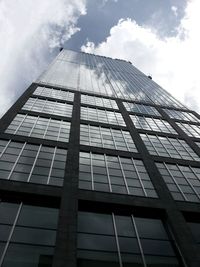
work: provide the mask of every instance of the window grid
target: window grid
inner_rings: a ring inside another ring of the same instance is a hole
[[[135,218],[133,214],[131,214],[131,219],[134,227],[135,233],[138,243],[139,248],[141,255],[144,266],[145,267],[147,267],[147,265],[145,257],[144,252],[141,241],[138,229],[137,230],[137,226]]]
[[[135,152],[137,152],[137,150],[129,132],[128,131],[112,129],[113,128],[105,128],[100,126],[96,126],[86,125],[81,124],[80,127],[80,143],[84,145],[88,145],[89,144],[91,146],[107,148],[121,150]]]
[[[135,112],[145,114],[151,115],[160,116],[159,112],[154,107],[141,104],[132,103],[128,102],[123,102],[124,105],[127,111],[131,112]]]
[[[69,104],[57,102],[57,101],[44,100],[36,98],[37,99],[31,98],[29,98],[27,102],[25,104],[22,109],[24,110],[28,110],[32,111],[45,113],[50,114],[54,114],[54,115],[71,117],[72,115],[72,110],[73,106]]]
[[[22,208],[22,203],[18,204],[18,209],[16,213],[16,216],[14,220],[12,225],[9,227],[11,227],[9,235],[4,248],[3,252],[1,256],[0,263],[0,267],[3,264],[4,258],[8,249],[9,245],[9,244],[11,241],[12,236],[17,223],[18,218]],[[7,227],[9,225],[8,223]]]
[[[40,145],[33,145],[25,143],[20,143],[12,141],[11,142],[2,140],[0,141],[1,147],[7,147],[0,155],[0,175],[1,179],[13,180],[17,181],[35,183],[62,186],[63,182],[64,174],[67,152],[67,150],[55,147],[51,147]]]
[[[85,107],[81,107],[81,119],[84,120],[96,121],[108,124],[108,123],[111,124],[121,125],[125,126],[125,123],[121,114],[117,112],[113,111],[102,110],[93,108]]]
[[[0,226],[4,233],[0,238],[1,246],[0,266],[14,266],[18,265],[29,266],[38,266],[39,261],[42,265],[44,263],[41,257],[41,255],[49,256],[49,260],[52,260],[56,237],[56,233],[58,214],[58,210],[54,208],[50,208],[38,206],[27,205],[23,203],[11,203],[0,201]],[[26,252],[28,252],[26,256]]]
[[[197,138],[200,138],[200,127],[199,125],[195,125],[183,123],[177,123],[178,126],[189,136]]]
[[[174,134],[178,134],[176,132],[167,121],[160,119],[150,118],[142,116],[130,115],[131,119],[134,124],[136,128],[141,129],[154,131],[170,133]]]
[[[200,161],[200,159],[198,155],[194,152],[184,140],[181,140],[177,138],[161,137],[157,135],[141,134],[140,135],[148,150],[150,154],[155,155],[166,157],[177,158],[181,159],[190,160]]]
[[[51,183],[50,182],[51,176],[52,173],[55,160],[57,149],[57,147],[55,147],[53,153],[53,155],[50,167],[48,176],[47,180],[47,184]]]
[[[91,178],[92,186],[92,190],[94,190],[94,182],[93,169],[92,155],[92,153],[91,151],[89,155],[90,159],[90,166]],[[80,153],[79,156],[80,157]],[[80,158],[78,159],[80,160]]]
[[[134,158],[131,159],[137,174],[139,181],[145,196],[148,197],[146,190],[143,183],[142,179],[140,175],[140,172],[138,170],[134,160],[132,159]]]
[[[181,104],[162,88],[152,80],[138,70],[132,65],[126,62],[122,64],[115,60],[106,58],[101,60],[94,55],[90,55],[90,59],[83,59],[83,57],[77,56],[76,63],[70,61],[60,60],[58,57],[47,71],[41,75],[37,82],[71,88],[81,91],[89,91],[108,96],[114,96],[130,100],[142,100],[148,103],[160,104],[166,106],[178,107],[185,108]],[[115,66],[119,63],[120,67]]]
[[[8,127],[5,132],[7,133],[20,135],[39,138],[47,139],[65,142],[68,142],[70,129],[70,123],[62,120],[57,120],[50,118],[45,118],[28,115],[18,114],[11,123]]]
[[[33,163],[33,165],[31,169],[30,173],[28,177],[27,182],[30,182],[31,177],[33,173],[34,168],[36,165],[37,160],[41,150],[42,146],[41,143],[40,145],[37,152],[35,159]]]
[[[128,215],[120,215],[113,213],[109,213],[105,214],[80,211],[78,215],[78,249],[77,253],[78,259],[78,266],[85,266],[90,262],[89,266],[93,266],[97,265],[100,266],[103,264],[107,266],[111,265],[120,267],[129,265],[145,267],[152,265],[152,261],[156,266],[160,266],[164,263],[167,266],[180,266],[175,254],[172,244],[174,242],[168,235],[161,220],[157,218],[139,217],[132,214]],[[83,264],[79,265],[79,261]]]
[[[11,176],[11,175],[13,172],[18,162],[20,157],[21,157],[22,153],[22,152],[24,149],[27,143],[24,143],[21,150],[16,159],[15,163],[14,163],[10,172],[7,179],[9,180]]]
[[[121,130],[120,131],[123,137],[124,143],[125,143],[127,148],[128,148],[128,151],[131,151],[138,152],[135,145],[133,140],[129,132]],[[116,143],[115,139],[114,142]],[[111,130],[112,132],[112,129]],[[118,141],[119,143],[119,140]]]
[[[114,234],[117,248],[117,252],[119,261],[119,265],[120,267],[123,266],[122,262],[122,258],[120,252],[120,246],[119,242],[118,237],[117,229],[115,221],[115,217],[114,213],[110,214],[112,215],[112,221],[114,230]]]
[[[177,164],[160,163],[156,163],[157,166],[172,195],[175,200],[183,201],[196,202],[200,202],[200,168],[189,166],[185,166]]]
[[[33,94],[34,95],[42,96],[46,97],[50,97],[55,99],[66,100],[64,101],[69,101],[73,102],[74,98],[74,93],[68,91],[58,90],[57,89],[41,87],[39,87],[41,86],[37,87]]]
[[[104,158],[106,170],[107,179],[108,179],[109,188],[110,192],[112,192],[112,188],[109,172],[108,165],[106,156],[104,153]],[[95,190],[94,184],[94,180],[93,183],[93,190]],[[92,153],[90,153],[91,159],[92,157]]]
[[[129,158],[125,158],[117,156],[110,156],[103,154],[88,153],[84,152],[80,152],[79,179],[79,187],[82,189],[87,189],[91,190],[111,192],[115,193],[136,195],[140,196],[153,197],[157,198],[156,192],[142,161]]]
[[[194,122],[200,122],[198,118],[193,114],[189,112],[184,111],[180,111],[167,109],[162,109],[171,117],[169,118],[180,120],[182,120]]]
[[[115,101],[115,100],[103,98],[104,97],[98,97],[87,95],[83,95],[82,93],[81,98],[81,103],[89,105],[93,105],[101,107],[108,108],[118,109],[118,107]]]
[[[127,194],[131,194],[130,193],[126,179],[125,173],[124,172],[122,163],[120,158],[118,155],[118,159],[121,171],[123,180],[123,182],[125,186],[127,193]],[[109,170],[108,168],[108,172],[109,174]],[[107,162],[107,159],[106,160]]]

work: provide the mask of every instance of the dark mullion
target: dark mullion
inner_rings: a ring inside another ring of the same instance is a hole
[[[59,98],[55,98],[47,96],[45,96],[39,95],[33,94],[32,93],[31,98],[37,99],[46,100],[53,102],[61,103],[66,104],[73,104],[73,101],[67,100],[63,100]]]
[[[198,203],[191,202],[185,201],[178,201],[177,204],[178,208],[183,212],[191,213],[195,213],[199,218],[200,216],[200,204]]]
[[[91,190],[79,189],[78,195],[80,203],[82,201],[87,201],[94,202],[94,206],[99,206],[103,205],[104,208],[106,208],[106,203],[111,204],[112,204],[115,209],[117,205],[124,205],[123,208],[124,210],[127,209],[127,205],[129,210],[133,210],[136,207],[147,207],[155,210],[156,209],[158,208],[164,210],[165,207],[163,206],[161,201],[157,198],[150,198],[124,194],[120,194],[108,192],[93,191]]]
[[[143,113],[139,112],[141,113],[137,112],[133,112],[129,111],[128,112],[130,115],[141,116],[139,117],[143,116],[141,117],[145,116],[143,117],[147,118],[162,119],[162,116],[160,115],[161,116],[157,115]]]
[[[122,102],[118,100],[117,101],[118,105],[125,122],[126,122],[127,128],[129,131],[138,151],[141,155],[143,159],[145,165],[150,175],[155,187],[156,188],[161,199],[164,198],[170,199],[172,202],[172,198],[164,181],[160,178],[160,174],[152,158],[152,154],[151,156],[144,143],[132,121]]]
[[[193,142],[200,142],[200,138],[198,138],[193,136],[189,136]]]
[[[142,129],[138,128],[136,128],[139,134],[143,134],[154,135],[154,136],[157,135],[163,137],[178,138],[179,138],[178,134],[179,133],[175,134],[164,132],[155,131]]]
[[[96,109],[109,111],[113,112],[116,111],[114,112],[119,112],[119,110],[114,108],[105,107],[103,106],[99,106],[91,104],[81,103],[82,108],[83,107],[86,107]]]
[[[183,120],[172,118],[170,118],[170,117],[166,112],[165,115],[166,113],[169,117],[170,119],[177,123],[180,123],[192,125],[200,126],[200,122],[190,121]],[[164,110],[163,112],[165,112]]]
[[[64,91],[64,92],[68,91],[73,93],[77,92],[77,90],[65,87],[64,87],[53,85],[52,86],[48,84],[38,82],[34,82],[34,85],[35,83],[36,87],[40,87],[52,89]]]
[[[7,128],[11,121],[12,121],[19,111],[23,106],[34,91],[36,87],[36,85],[32,84],[21,96],[15,103],[5,114],[1,119],[0,122],[0,133],[5,132],[3,131]]]
[[[168,122],[176,131],[179,135],[179,138],[183,139],[194,151],[200,158],[200,149],[196,143],[194,142],[193,141],[183,130],[179,127],[173,119],[171,119],[169,115],[164,111],[158,107],[157,108],[157,109]]]
[[[74,102],[70,134],[68,150],[66,165],[64,181],[62,195],[61,203],[59,215],[58,228],[57,232],[55,253],[53,263],[53,267],[76,267],[76,241],[77,223],[78,201],[78,186],[79,164],[79,153],[80,119],[80,93],[76,91],[74,98]]]
[[[200,119],[200,115],[196,112],[195,111],[191,111],[192,114],[193,112],[193,116],[194,115],[199,119]]]
[[[110,128],[118,130],[123,130],[127,131],[127,130],[126,126],[122,125],[112,124],[101,122],[86,120],[81,119],[80,123],[83,124],[94,126],[99,126],[107,128]]]
[[[161,156],[151,155],[152,159],[157,162],[163,162],[171,164],[189,165],[190,166],[195,167],[199,167],[200,165],[200,161],[188,160],[187,160],[176,158],[165,157]]]
[[[54,199],[55,198],[60,198],[62,192],[62,188],[61,187],[48,185],[32,183],[23,182],[19,181],[7,180],[0,179],[0,190],[1,196],[4,200],[4,196],[7,197],[13,197],[17,195],[20,200],[20,196],[25,197],[30,200],[33,199],[40,198],[41,200],[40,205],[43,201],[42,200],[43,197],[45,199],[46,197]]]
[[[186,224],[185,219],[181,212],[178,209],[176,203],[173,199],[168,189],[166,184],[162,178],[158,170],[152,157],[149,153],[138,132],[129,116],[129,115],[125,108],[121,100],[116,100],[122,115],[126,123],[128,129],[134,141],[139,152],[142,156],[144,164],[150,176],[155,188],[166,211],[167,219],[172,230],[176,238],[177,243],[184,258],[189,267],[197,267],[198,258],[196,245],[194,240]]]
[[[114,156],[128,157],[128,158],[132,157],[134,158],[141,159],[141,155],[139,153],[135,152],[126,151],[113,149],[100,147],[89,146],[80,144],[80,150],[84,152],[90,152],[100,154],[104,154]]]
[[[0,133],[0,139],[10,140],[18,142],[26,142],[34,144],[40,145],[40,144],[48,146],[56,146],[61,148],[68,149],[68,144],[67,142],[63,142],[52,140],[40,138],[24,136],[22,135],[15,135],[6,133],[2,133],[1,135]]]
[[[71,117],[62,116],[61,114],[61,116],[59,115],[48,113],[46,113],[34,111],[23,109],[18,112],[20,114],[33,116],[37,117],[50,118],[57,120],[61,120],[69,122],[71,121]]]

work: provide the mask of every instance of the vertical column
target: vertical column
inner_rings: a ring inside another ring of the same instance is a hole
[[[75,91],[73,111],[71,123],[71,127],[66,165],[64,181],[61,202],[59,215],[58,228],[57,232],[55,253],[53,263],[53,267],[76,267],[76,248],[77,226],[78,197],[78,186],[79,164],[79,156],[80,122],[80,93]]]
[[[120,111],[123,117],[127,127],[135,143],[139,153],[141,154],[145,166],[150,176],[158,194],[163,207],[165,210],[167,217],[167,221],[174,234],[178,244],[178,246],[187,265],[185,266],[195,267],[199,266],[198,253],[198,249],[197,251],[196,245],[186,224],[184,217],[177,207],[176,203],[173,199],[169,191],[156,166],[154,161],[149,153],[138,132],[131,120],[128,113],[125,108],[121,100],[116,100]]]

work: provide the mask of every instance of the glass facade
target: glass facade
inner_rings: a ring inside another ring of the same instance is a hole
[[[155,197],[156,199],[157,195],[156,192],[144,165],[142,160],[138,160],[131,158],[116,157],[112,156],[98,154],[81,152],[80,154],[79,177],[79,188],[91,190],[102,191],[123,194],[130,194],[138,196]]]
[[[1,248],[0,263],[2,267],[15,266],[30,266],[32,267],[45,266],[51,267],[53,257],[55,244],[58,215],[58,209],[38,206],[28,205],[21,203],[16,203],[0,202],[0,240]]]
[[[7,133],[20,135],[32,137],[41,138],[59,141],[68,142],[69,136],[70,127],[70,123],[62,120],[57,120],[50,118],[44,118],[37,116],[32,116],[28,115],[18,114],[10,124],[5,132]]]
[[[27,102],[23,107],[22,109],[24,110],[37,112],[51,114],[60,116],[64,116],[71,117],[72,113],[72,108],[74,107],[70,104],[61,103],[57,101],[53,101],[40,99],[36,98],[29,98]]]
[[[81,107],[81,119],[84,120],[99,122],[109,124],[121,125],[125,126],[125,123],[121,114],[117,112],[113,111],[104,110],[87,107]]]
[[[67,150],[56,147],[50,147],[42,145],[35,145],[27,143],[21,143],[12,141],[0,140],[0,179],[4,179],[25,182],[62,186],[63,182],[65,165],[66,162]]]
[[[155,107],[139,104],[127,102],[123,102],[124,106],[125,106],[126,110],[131,112],[143,114],[158,116],[160,116],[159,112],[157,111]]]
[[[86,53],[77,53],[73,51],[62,51],[57,57],[47,71],[41,75],[38,81],[42,84],[71,88],[71,89],[83,91],[121,98],[140,101],[168,106],[184,108],[183,106],[161,87],[137,69],[129,62],[121,60],[115,60],[98,56],[94,56]]]
[[[83,266],[111,266],[115,267],[135,266],[139,266],[143,267],[148,266],[164,266],[171,267],[180,266],[177,259],[172,245],[173,241],[169,238],[161,220],[156,218],[147,218],[135,216],[132,214],[128,216],[124,216],[112,213],[106,214],[80,211],[78,217],[78,267]]]
[[[81,104],[92,105],[99,107],[110,108],[114,109],[118,109],[118,107],[115,100],[103,98],[104,97],[99,97],[87,95],[83,95],[82,93],[81,98]]]
[[[200,121],[194,114],[187,112],[183,111],[179,111],[175,110],[164,109],[164,110],[170,117],[170,118],[178,120],[181,120],[195,122],[200,122]]]
[[[200,125],[194,125],[186,123],[177,123],[178,126],[189,136],[197,138],[200,138]]]
[[[199,262],[195,255],[200,255],[195,249],[199,243],[199,220],[186,220],[185,213],[196,213],[199,217],[200,193],[200,121],[198,115],[185,107],[147,76],[138,70],[130,62],[85,53],[62,50],[49,67],[27,90],[0,121],[0,200],[0,267],[51,267],[53,261],[55,266],[99,267],[103,265],[111,267],[162,267],[192,266],[193,262]],[[58,229],[56,237],[57,220],[59,220]],[[62,203],[59,211],[58,204]]]
[[[80,127],[80,144],[93,146],[97,147],[101,147],[119,150],[123,150],[133,152],[137,152],[137,150],[129,132],[127,131],[109,128],[98,126],[85,125],[81,124]]]
[[[198,155],[190,148],[184,140],[181,140],[177,138],[163,137],[157,135],[141,134],[140,135],[146,146],[150,154],[159,156],[175,158],[189,160],[200,161],[200,159]]]
[[[156,164],[168,188],[172,195],[175,200],[185,201],[196,202],[200,202],[200,168],[188,166],[185,166],[177,164],[170,164],[163,162],[165,163],[158,163]]]
[[[131,119],[133,123],[136,128],[141,129],[153,131],[169,133],[176,134],[176,132],[168,122],[162,119],[151,118],[142,116],[130,115]]]
[[[37,87],[33,94],[34,95],[39,96],[52,98],[60,100],[68,101],[73,102],[74,98],[74,93],[67,91],[61,90],[50,88],[43,87],[39,86],[40,87]]]

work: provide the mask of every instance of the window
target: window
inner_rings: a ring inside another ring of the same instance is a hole
[[[164,111],[171,117],[169,118],[180,120],[190,121],[195,122],[199,122],[199,119],[193,114],[189,112],[184,111],[180,111],[174,110],[164,109]]]
[[[108,124],[122,125],[125,126],[125,123],[123,119],[121,114],[117,112],[113,111],[113,112],[105,110],[98,109],[86,107],[81,107],[81,119],[83,120],[96,121]]]
[[[86,95],[83,95],[82,93],[81,98],[81,103],[89,105],[93,105],[101,107],[108,108],[118,109],[118,107],[115,101],[116,100],[107,99],[102,97],[98,97]]]
[[[56,147],[50,147],[42,145],[35,145],[24,143],[20,143],[12,141],[7,141],[7,143],[0,141],[0,143],[3,148],[2,152],[0,155],[0,175],[1,179],[7,179],[24,182],[29,182],[34,183],[55,185],[62,186],[63,182],[64,174],[67,152],[67,150]]]
[[[175,130],[173,129],[169,123],[164,120],[160,119],[150,118],[142,116],[130,115],[131,118],[133,122],[135,127],[139,129],[149,130],[154,131],[160,132],[164,132],[168,133],[177,134]]]
[[[100,154],[80,152],[80,156],[79,177],[79,188],[84,189],[117,193],[122,194],[129,194],[138,196],[155,197],[156,199],[157,195],[156,192],[142,161],[131,158],[126,158],[114,156],[109,156],[104,154]]]
[[[123,98],[129,100],[134,100],[161,105],[182,108],[186,108],[176,100],[167,92],[152,80],[129,63],[123,60],[116,60],[93,55],[89,55],[85,53],[74,53],[73,56],[65,56],[66,51],[63,51],[63,56],[57,58],[46,72],[42,74],[38,81],[41,83],[61,86],[65,88],[72,88],[76,90],[93,92],[93,93],[120,98]]]
[[[78,267],[83,266],[117,266],[115,267],[124,266],[164,266],[169,267],[180,266],[177,259],[172,245],[173,241],[169,238],[161,220],[159,219],[138,217],[133,215],[123,216],[116,214],[104,214],[80,211],[78,217],[78,250],[77,254],[78,258]]]
[[[68,101],[69,101],[73,102],[74,98],[74,93],[67,91],[54,89],[52,88],[47,88],[39,86],[40,87],[37,87],[33,94],[34,95],[42,96],[44,97],[48,97],[52,98],[57,99]]]
[[[177,138],[162,137],[155,135],[144,134],[140,134],[140,135],[148,150],[150,154],[155,155],[166,157],[177,158],[181,159],[190,160],[200,161],[200,159],[197,154],[193,151],[185,141]]]
[[[56,120],[51,118],[45,118],[33,116],[28,115],[18,114],[10,124],[5,132],[8,133],[26,136],[28,136],[53,140],[59,141],[68,142],[70,129],[70,124],[71,123],[60,120]]]
[[[1,259],[3,262],[2,266],[31,266],[36,267],[45,264],[45,266],[51,266],[54,252],[58,215],[58,210],[54,208],[42,207],[36,206],[26,205],[22,203],[14,203],[0,202],[0,223],[1,231],[0,240],[2,248]]]
[[[151,115],[160,116],[159,112],[154,107],[140,104],[133,103],[127,102],[123,102],[124,105],[127,111],[138,113],[146,114]]]
[[[28,110],[32,111],[45,113],[50,114],[54,114],[60,116],[64,116],[71,117],[72,115],[72,108],[73,106],[69,104],[52,101],[48,100],[44,100],[36,98],[29,98],[27,102],[25,104],[22,109],[24,110]]]
[[[105,128],[100,126],[98,127],[89,125],[85,125],[81,124],[80,129],[80,143],[84,145],[88,145],[97,147],[101,147],[119,150],[131,151],[132,152],[137,152],[137,150],[129,132],[128,131],[112,129],[113,128]]]
[[[200,168],[188,166],[185,166],[177,164],[160,163],[156,163],[157,166],[172,195],[175,200],[185,201],[196,202],[200,202]]]
[[[178,126],[189,136],[193,137],[200,138],[200,127],[199,125],[195,125],[183,123],[177,123]]]
[[[199,247],[200,245],[200,221],[198,220],[196,221],[188,221],[187,223],[192,233],[193,237],[198,245]]]

